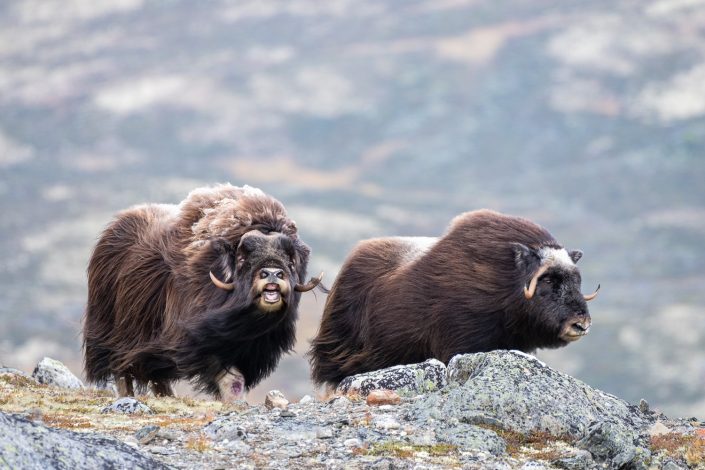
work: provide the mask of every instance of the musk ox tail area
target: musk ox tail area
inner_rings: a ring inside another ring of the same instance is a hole
[[[403,266],[420,256],[425,250],[424,243],[418,244],[413,238],[393,238],[368,240],[358,244],[343,266],[327,298],[321,323],[318,334],[311,342],[311,347],[308,353],[312,371],[312,379],[316,385],[328,384],[335,385],[348,376],[363,371],[375,369],[375,365],[370,360],[369,338],[376,333],[367,331],[370,323],[365,317],[369,314],[368,303],[374,298],[378,279],[390,277]],[[419,239],[428,244],[434,239]]]
[[[168,277],[169,269],[158,247],[152,246],[154,241],[151,232],[161,219],[168,217],[167,209],[159,206],[141,206],[122,212],[103,232],[90,259],[87,272],[88,280],[88,296],[83,328],[84,370],[89,381],[103,384],[121,371],[115,369],[116,364],[122,362],[124,355],[138,344],[150,341],[143,336],[157,330],[158,325],[150,325],[149,329],[139,323],[161,318],[157,315],[147,315],[149,311],[162,309],[165,302],[162,292]],[[130,311],[148,312],[137,318],[129,316]],[[136,271],[141,272],[140,276],[135,276]],[[116,343],[116,338],[120,338],[120,344]]]

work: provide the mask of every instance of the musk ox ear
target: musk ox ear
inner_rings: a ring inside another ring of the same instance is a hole
[[[231,245],[223,238],[213,238],[209,240],[211,249],[216,253],[220,255],[230,255],[232,251]]]
[[[573,262],[576,263],[582,258],[583,254],[584,253],[580,250],[574,250],[569,252],[569,255]]]
[[[214,267],[222,278],[227,280],[231,279],[234,274],[233,270],[234,262],[234,255],[232,246],[225,238],[212,238],[209,242],[210,247],[216,258]]]
[[[528,247],[523,244],[514,242],[516,243],[511,243],[514,254],[515,263],[518,268],[526,268],[536,263],[540,262],[540,257],[535,251]]]

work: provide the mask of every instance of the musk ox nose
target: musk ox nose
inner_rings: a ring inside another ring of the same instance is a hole
[[[284,274],[284,270],[279,268],[272,268],[268,267],[260,270],[259,275],[259,279],[266,279],[272,283],[277,283],[277,279],[284,279],[285,275]]]

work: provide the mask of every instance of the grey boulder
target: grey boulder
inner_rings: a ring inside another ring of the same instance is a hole
[[[344,394],[357,394],[365,397],[373,390],[380,390],[384,389],[396,391],[401,396],[411,396],[436,391],[446,386],[446,368],[443,363],[435,359],[430,359],[422,363],[396,366],[371,372],[359,374],[345,378],[338,386],[336,392]]]
[[[139,414],[153,414],[153,410],[145,404],[134,398],[130,397],[123,397],[116,400],[110,405],[102,409],[102,413]]]
[[[73,389],[84,389],[83,383],[60,361],[45,357],[37,365],[32,373],[32,377],[41,384],[49,385],[62,388]]]
[[[52,429],[13,415],[0,413],[0,461],[9,468],[36,469],[54,469],[103,468],[158,469],[170,468],[161,463],[144,455],[127,445],[113,439],[94,434],[83,434],[60,429]]]
[[[533,356],[517,351],[494,351],[486,353],[466,354],[453,357],[448,366],[448,386],[440,396],[426,396],[415,405],[417,419],[435,415],[445,420],[455,419],[463,423],[501,428],[526,435],[535,432],[546,432],[590,452],[595,460],[608,463],[611,467],[642,468],[649,457],[646,430],[654,419],[634,406],[614,396],[593,388],[574,378],[551,368]]]

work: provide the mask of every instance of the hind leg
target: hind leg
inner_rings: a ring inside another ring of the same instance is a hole
[[[174,393],[170,383],[167,381],[153,381],[149,384],[154,395],[158,397],[169,396],[169,397],[174,396]]]
[[[115,381],[118,392],[118,397],[134,396],[133,380],[133,376],[129,373],[117,374],[116,372],[115,377]]]
[[[221,373],[218,379],[216,380],[220,394],[220,397],[223,402],[234,402],[243,399],[246,393],[245,384],[245,379],[242,373],[237,368],[233,367]]]

